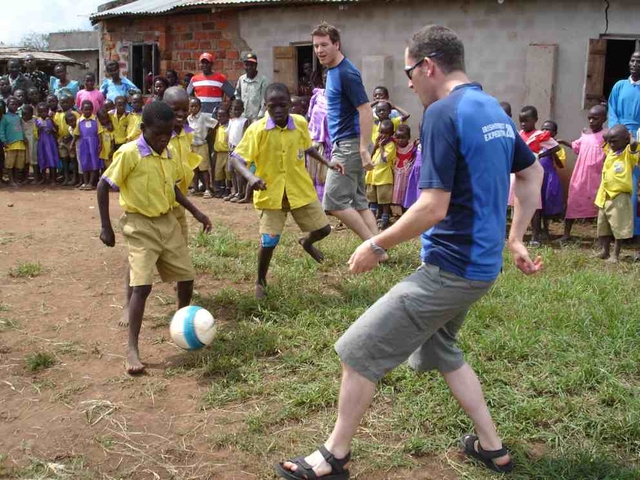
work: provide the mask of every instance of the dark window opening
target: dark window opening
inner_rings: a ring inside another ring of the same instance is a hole
[[[636,40],[627,40],[609,39],[607,42],[607,51],[605,59],[605,64],[603,88],[605,98],[608,98],[616,82],[622,79],[629,77],[629,61],[636,49]]]
[[[148,94],[152,93],[153,83],[153,78],[160,74],[160,58],[158,44],[134,44],[131,48],[131,80],[144,94]]]

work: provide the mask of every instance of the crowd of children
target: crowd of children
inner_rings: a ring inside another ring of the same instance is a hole
[[[597,105],[588,110],[588,125],[576,141],[556,140],[559,126],[552,120],[544,121],[541,130],[537,129],[538,113],[534,106],[524,106],[519,113],[520,136],[537,156],[544,170],[544,176],[538,204],[539,208],[532,220],[530,246],[539,246],[542,241],[550,241],[549,222],[555,218],[564,218],[564,235],[557,240],[561,243],[568,242],[576,219],[597,219],[597,236],[602,249],[596,256],[614,263],[618,261],[623,243],[634,236],[634,224],[637,218],[638,200],[634,195],[636,189],[634,172],[640,159],[636,135],[640,137],[640,132],[631,132],[623,125],[615,125],[607,130],[604,126],[607,120],[607,108],[603,105]],[[571,148],[577,156],[575,166],[570,179],[566,204],[559,170],[564,168],[566,163],[566,153],[563,146]],[[503,110],[511,117],[511,105],[502,101]],[[509,199],[509,206],[513,207],[513,190]],[[610,248],[613,242],[615,250],[611,256]]]

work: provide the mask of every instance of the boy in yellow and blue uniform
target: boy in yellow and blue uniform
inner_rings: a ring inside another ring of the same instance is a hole
[[[142,118],[143,103],[143,98],[141,94],[134,94],[131,98],[131,103],[132,111],[127,114],[126,142],[130,142],[136,140],[141,134],[140,125]]]
[[[7,99],[7,112],[0,121],[0,141],[4,146],[5,159],[4,166],[5,170],[8,171],[10,186],[17,187],[18,185],[16,177],[18,172],[23,170],[26,164],[27,152],[27,148],[21,117],[18,113],[19,101],[12,96]]]
[[[603,167],[601,184],[597,193],[595,203],[599,208],[597,224],[597,234],[601,242],[602,250],[598,257],[613,263],[618,261],[623,240],[633,238],[634,207],[635,203],[632,198],[633,184],[633,169],[639,162],[638,143],[623,124],[613,126],[604,136],[606,143],[605,148],[606,156]],[[614,247],[614,256],[610,258],[610,247],[612,239],[615,240]]]
[[[253,199],[255,208],[260,211],[260,228],[261,242],[258,254],[258,277],[256,283],[256,299],[264,298],[267,283],[266,278],[273,252],[280,239],[288,213],[292,215],[296,223],[303,232],[310,232],[307,236],[299,240],[300,244],[313,259],[320,263],[325,257],[313,245],[331,233],[329,222],[319,201],[314,186],[305,166],[305,154],[330,168],[343,173],[343,164],[328,161],[313,148],[306,120],[298,115],[290,115],[291,99],[288,88],[283,83],[274,83],[267,87],[265,97],[268,115],[249,126],[242,140],[231,155],[232,166],[248,181],[248,186],[255,189]],[[249,170],[254,164],[256,169],[255,175]]]
[[[393,168],[397,158],[396,147],[393,140],[394,130],[394,125],[391,120],[385,120],[380,123],[379,134],[372,155],[372,161],[374,168],[366,173],[365,179],[367,200],[370,204],[370,208],[377,218],[380,213],[380,221],[378,227],[382,229],[388,228],[390,223],[391,207],[393,192]]]
[[[128,250],[131,296],[128,318],[129,324],[129,339],[126,360],[126,372],[132,374],[143,372],[145,367],[140,360],[138,342],[146,301],[152,289],[154,270],[158,270],[163,281],[178,281],[178,309],[188,305],[191,299],[195,274],[180,226],[172,212],[176,201],[190,211],[207,231],[212,227],[209,219],[187,200],[176,185],[182,178],[183,171],[172,157],[176,153],[168,146],[172,135],[175,115],[170,107],[162,102],[155,102],[146,108],[142,119],[141,130],[143,134],[137,141],[126,144],[115,153],[112,164],[104,173],[98,185],[98,203],[102,226],[100,235],[101,241],[112,248],[115,244],[115,237],[109,214],[109,187],[120,191],[120,204],[125,212],[120,222]]]
[[[127,103],[126,98],[122,96],[119,96],[114,99],[115,108],[108,112],[114,129],[115,143],[114,149],[118,150],[120,146],[127,142],[127,133],[129,125],[129,120],[127,110]]]

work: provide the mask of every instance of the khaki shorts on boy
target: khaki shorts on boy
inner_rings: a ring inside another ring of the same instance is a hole
[[[183,206],[179,205],[172,209],[172,213],[173,213],[180,226],[182,235],[184,239],[187,246],[189,242],[189,229],[186,216],[185,209]]]
[[[128,256],[130,268],[130,286],[152,285],[156,267],[163,281],[168,282],[194,281],[195,274],[181,228],[173,212],[168,212],[158,217],[148,217],[140,214],[126,213],[121,217],[120,224],[128,249]]]
[[[367,185],[366,190],[366,197],[369,202],[384,205],[392,203],[393,185],[391,183],[386,185]]]
[[[201,157],[202,159],[201,163],[198,166],[199,171],[210,171],[210,161],[209,148],[206,143],[202,145],[192,145],[192,151]]]
[[[259,234],[275,236],[282,234],[288,214],[290,212],[294,220],[302,232],[312,232],[323,228],[329,225],[329,221],[319,201],[318,200],[302,207],[291,210],[288,200],[285,195],[282,202],[282,208],[278,210],[260,210],[260,219]]]
[[[4,168],[7,169],[14,169],[14,168],[19,170],[24,168],[26,164],[26,149],[17,150],[19,149],[12,149],[10,150],[5,150],[5,161]]]
[[[437,369],[441,373],[453,372],[464,365],[463,354],[456,344],[458,332],[463,324],[469,308],[492,288],[493,281],[471,281],[440,269],[435,265],[423,264],[417,271],[397,284],[362,315],[335,344],[335,349],[342,362],[372,382],[377,383],[387,373],[407,360],[411,368],[421,372]]]
[[[229,154],[228,152],[216,152],[215,170],[214,175],[214,180],[217,181],[231,180],[231,173],[227,167]]]
[[[599,237],[604,236],[612,236],[617,240],[629,239],[633,237],[634,223],[634,216],[632,199],[630,193],[620,193],[613,198],[607,196],[604,207],[599,209],[597,224],[597,234]]]

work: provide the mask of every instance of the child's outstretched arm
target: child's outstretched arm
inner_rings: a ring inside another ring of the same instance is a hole
[[[195,219],[203,225],[203,233],[211,232],[212,226],[210,219],[188,200],[176,185],[174,188],[176,199],[176,201],[192,214]]]
[[[551,156],[555,154],[559,151],[561,147],[560,145],[556,145],[556,146],[550,149],[543,151],[545,152],[540,152],[538,156],[541,157]]]
[[[393,104],[390,104],[392,109],[395,109],[401,116],[402,122],[406,122],[410,117],[412,115],[405,110],[397,105]]]
[[[305,151],[305,153],[315,160],[331,169],[336,171],[343,175],[344,175],[344,165],[337,161],[332,161],[328,160],[321,155],[315,147],[312,147]]]
[[[238,158],[234,157],[234,154],[230,154],[229,161],[231,164],[231,166],[247,180],[248,186],[256,190],[266,190],[267,186],[263,179],[255,175],[249,171],[246,167],[243,162],[239,161]]]
[[[97,199],[101,223],[100,239],[107,247],[115,247],[115,235],[112,226],[109,213],[109,196],[110,184],[103,178],[101,178],[97,186]]]
[[[572,142],[560,139],[556,139],[556,142],[561,145],[565,146],[571,149],[573,149],[573,145]]]

